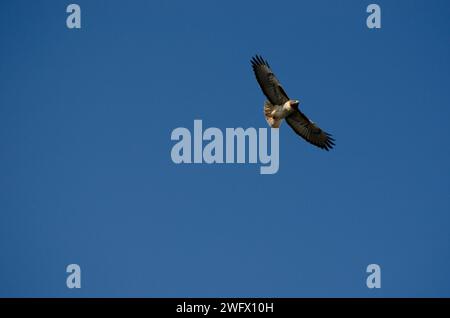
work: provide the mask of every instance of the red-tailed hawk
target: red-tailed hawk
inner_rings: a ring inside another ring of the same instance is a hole
[[[252,67],[258,82],[264,94],[268,99],[264,105],[264,115],[269,125],[274,128],[278,128],[284,118],[288,124],[297,134],[310,143],[322,149],[328,150],[333,148],[335,144],[331,134],[327,133],[321,129],[313,122],[308,119],[299,109],[299,100],[291,100],[288,96],[272,71],[267,61],[260,56],[256,55],[251,61]]]

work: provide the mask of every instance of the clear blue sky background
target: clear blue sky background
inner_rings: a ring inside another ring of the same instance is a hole
[[[289,297],[330,296],[450,296],[450,124],[450,1],[376,1],[382,8],[382,30],[370,30],[365,26],[367,1],[76,1],[82,8],[82,30],[70,30],[65,27],[67,1],[1,1],[0,15],[0,296],[285,296]],[[336,137],[337,147],[328,153],[306,144],[284,124],[280,133],[280,169],[277,175],[260,175],[257,165],[174,165],[170,157],[172,129],[182,126],[192,129],[194,119],[202,119],[205,127],[267,127],[261,112],[264,98],[251,72],[249,60],[256,52],[267,58],[290,96],[301,99],[304,112]],[[65,266],[74,262],[82,267],[82,289],[67,290]],[[367,264],[376,263],[382,267],[382,289],[370,290],[365,286]]]

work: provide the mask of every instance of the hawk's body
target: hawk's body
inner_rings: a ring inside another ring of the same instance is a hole
[[[266,101],[264,105],[264,113],[266,120],[271,127],[274,128],[279,128],[280,125],[283,119],[284,119],[293,113],[296,110],[291,106],[291,102],[289,101],[282,105],[274,105],[267,100]]]
[[[313,122],[308,119],[299,109],[299,101],[290,99],[270,68],[269,63],[260,56],[256,55],[251,61],[256,78],[264,94],[268,99],[264,105],[264,115],[269,125],[274,128],[279,128],[283,118],[293,130],[304,139],[310,143],[320,148],[328,150],[334,147],[334,140],[331,135],[323,131]]]

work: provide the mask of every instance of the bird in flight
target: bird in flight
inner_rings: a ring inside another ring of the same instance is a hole
[[[264,114],[267,122],[273,128],[278,128],[284,118],[288,124],[297,134],[310,143],[322,149],[328,150],[333,148],[335,144],[332,135],[322,130],[304,114],[299,109],[300,101],[290,99],[286,93],[267,62],[261,56],[255,55],[251,60],[252,67],[258,82],[264,94],[267,98],[264,105]]]

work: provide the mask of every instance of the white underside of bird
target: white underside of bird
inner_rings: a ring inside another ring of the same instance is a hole
[[[264,106],[264,112],[265,118],[270,127],[275,128],[279,128],[282,121],[285,118],[292,114],[295,110],[291,105],[291,100],[288,101],[282,105],[273,105],[270,101],[266,100]]]

